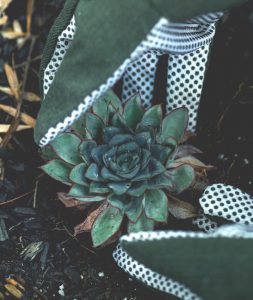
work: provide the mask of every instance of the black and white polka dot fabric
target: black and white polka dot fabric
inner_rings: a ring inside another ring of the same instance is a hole
[[[239,189],[228,185],[219,184],[215,184],[208,187],[199,201],[204,213],[204,214],[208,215],[222,218],[235,223],[249,225],[253,225],[253,198],[248,194],[243,192]]]
[[[113,254],[113,257],[120,268],[138,280],[149,286],[162,292],[176,296],[180,299],[189,300],[199,300],[203,299],[200,297],[187,287],[181,283],[177,282],[173,280],[173,273],[170,279],[157,273],[148,268],[134,259],[118,245]],[[221,227],[214,232],[209,234],[200,232],[180,231],[161,231],[143,232],[133,233],[122,237],[121,241],[133,242],[136,241],[147,241],[145,240],[153,241],[165,239],[173,239],[182,238],[189,239],[194,238],[205,239],[225,237],[225,238],[248,239],[253,239],[253,226],[229,225]]]
[[[201,214],[201,215],[197,217],[192,220],[192,224],[197,226],[198,228],[198,229],[202,230],[207,233],[212,233],[216,231],[218,227],[218,225],[217,223],[213,221],[204,214]]]
[[[43,90],[44,96],[45,97],[54,79],[56,73],[63,60],[66,53],[74,37],[76,29],[75,22],[75,18],[73,17],[70,22],[70,23],[67,27],[61,34],[58,38],[57,45],[56,43],[56,48],[50,61],[44,72]]]
[[[85,95],[83,100],[75,110],[68,116],[54,127],[51,127],[39,143],[41,147],[45,146],[59,134],[68,128],[98,99],[109,89],[113,87],[119,79],[123,77],[123,100],[125,101],[134,93],[139,92],[143,97],[143,103],[146,108],[152,105],[151,101],[154,88],[154,81],[157,63],[160,55],[169,52],[171,65],[168,71],[167,112],[176,107],[186,105],[190,110],[190,130],[195,130],[197,108],[199,103],[208,53],[210,45],[215,33],[215,22],[221,17],[222,13],[213,13],[208,15],[206,20],[204,15],[193,20],[200,23],[193,24],[191,20],[184,23],[172,23],[168,20],[164,18],[160,19],[147,36],[133,52],[112,75],[108,80],[89,95]],[[43,87],[45,97],[50,88],[56,73],[74,37],[75,31],[75,19],[73,15],[71,22],[59,37],[55,51],[44,73],[44,82]],[[194,53],[194,59],[191,66],[183,63],[184,60],[182,56],[182,64],[179,56],[183,55],[193,55],[189,53]],[[180,72],[180,80],[173,85],[173,76],[168,75],[176,72],[177,76]],[[193,73],[195,77],[193,81],[192,77]],[[175,98],[176,95],[181,98]],[[194,84],[197,79],[198,83]],[[172,83],[173,87],[169,87]]]
[[[135,278],[143,283],[148,286],[159,290],[165,293],[173,295],[181,299],[188,300],[200,300],[200,298],[184,285],[178,282],[164,276],[158,273],[153,271],[142,264],[139,263],[130,256],[118,245],[116,249],[113,253],[113,259],[117,262],[118,266]]]

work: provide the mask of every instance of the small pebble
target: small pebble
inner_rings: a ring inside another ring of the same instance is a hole
[[[64,289],[64,285],[63,284],[59,286],[59,292],[58,290],[59,295],[64,297],[65,295]]]
[[[248,165],[250,162],[246,157],[243,161],[245,165]]]
[[[98,276],[101,278],[105,276],[104,272],[100,272],[99,271]]]

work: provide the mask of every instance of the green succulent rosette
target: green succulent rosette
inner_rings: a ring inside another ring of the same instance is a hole
[[[156,105],[147,110],[142,107],[139,95],[134,96],[123,106],[121,102],[113,92],[109,92],[101,99],[95,103],[90,111],[85,113],[81,119],[67,132],[62,134],[52,142],[47,152],[51,151],[54,158],[42,167],[43,171],[55,179],[71,187],[66,197],[90,204],[93,208],[90,213],[92,221],[91,232],[94,247],[101,246],[117,235],[125,223],[129,232],[136,232],[146,230],[153,230],[156,225],[167,222],[169,211],[177,217],[195,217],[198,211],[191,205],[178,200],[175,196],[183,192],[197,182],[201,171],[207,167],[191,155],[200,152],[195,147],[184,144],[186,130],[188,123],[188,112],[186,108],[180,108],[175,110],[163,117],[161,105]],[[175,208],[181,207],[181,211]],[[186,215],[182,211],[188,211]]]

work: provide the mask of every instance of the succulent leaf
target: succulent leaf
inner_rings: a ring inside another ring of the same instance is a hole
[[[100,171],[97,164],[96,163],[92,163],[88,168],[85,174],[86,178],[87,178],[92,181],[99,182],[103,182],[104,180],[102,176],[100,175]]]
[[[105,125],[102,119],[93,113],[87,112],[85,115],[85,124],[88,131],[91,134],[92,138],[99,140],[102,137],[103,129]]]
[[[183,165],[179,167],[171,170],[167,173],[170,178],[172,179],[175,189],[174,193],[176,194],[180,194],[181,193],[190,187],[193,183],[195,178],[195,174],[194,170],[191,166],[187,165]]]
[[[129,182],[110,182],[109,184],[108,182],[108,187],[117,195],[122,195],[126,193],[129,189],[131,187],[131,183]]]
[[[118,134],[122,134],[125,132],[121,129],[116,127],[110,126],[103,128],[103,137],[104,143],[108,144],[113,137]]]
[[[87,164],[89,164],[91,162],[92,154],[92,149],[96,147],[97,145],[95,141],[91,140],[87,140],[85,141],[84,141],[80,144],[79,149],[80,154],[86,163]]]
[[[108,203],[109,203],[114,207],[118,208],[119,209],[124,213],[124,212],[128,206],[131,202],[132,201],[131,197],[125,195],[121,196],[123,195],[120,196],[113,193],[111,193],[107,198]]]
[[[173,182],[173,180],[164,174],[160,174],[162,175],[158,175],[148,180],[147,187],[147,189],[165,189],[171,191],[173,191],[175,188]]]
[[[81,142],[80,138],[73,134],[69,133],[63,133],[56,139],[51,143],[51,145],[59,158],[70,164],[75,165],[82,162],[82,160],[79,153],[78,148]]]
[[[169,145],[174,141],[170,139],[173,138],[177,143],[181,141],[183,137],[188,124],[188,110],[185,108],[181,108],[173,111],[166,116],[162,122],[162,126],[161,131],[159,138],[159,143],[163,144],[164,145]]]
[[[138,94],[137,96],[132,97],[126,104],[124,108],[124,116],[127,126],[134,130],[135,130],[137,125],[141,120],[143,116],[144,112],[141,105],[141,100]]]
[[[71,170],[70,166],[63,162],[63,161],[57,159],[49,161],[46,165],[45,165],[40,168],[47,174],[54,179],[59,181],[65,184],[70,185],[71,185],[71,183],[69,179],[69,175]]]
[[[102,245],[103,244],[115,234],[116,234],[120,227],[123,220],[123,215],[120,211],[120,210],[116,208],[109,205],[96,219],[92,227],[91,234],[94,247],[97,247]]]
[[[165,222],[167,221],[168,213],[167,214],[168,208],[168,200],[166,195],[163,191],[158,189],[159,190],[150,190],[146,191],[144,200],[144,204],[146,216],[150,219],[152,219],[158,222]]]
[[[155,224],[154,220],[148,219],[145,214],[144,211],[138,219],[136,223],[128,222],[128,231],[129,233],[134,232],[145,231],[149,231],[154,229]]]
[[[139,197],[144,194],[144,193],[148,187],[147,185],[147,181],[143,180],[145,181],[132,183],[132,186],[128,189],[126,193],[131,196],[135,197]]]
[[[132,200],[127,207],[126,206],[125,212],[128,218],[132,223],[136,223],[139,218],[141,215],[143,211],[143,197],[133,197]]]
[[[153,128],[155,127],[159,127],[161,125],[162,121],[162,110],[161,105],[155,105],[146,111],[143,116],[141,121],[138,125],[138,127],[142,128],[143,127],[149,127],[149,126]]]
[[[96,202],[101,201],[105,199],[105,197],[95,195],[91,195],[89,192],[89,187],[84,186],[76,184],[74,185],[73,185],[68,194],[68,196],[70,196],[81,201],[88,202]]]
[[[87,167],[85,163],[81,163],[81,164],[76,165],[71,171],[69,175],[69,180],[73,182],[80,185],[88,186],[89,184],[86,178],[85,179],[85,174]]]
[[[89,188],[89,190],[90,194],[94,193],[101,194],[106,194],[110,192],[110,190],[106,184],[98,182],[91,182]]]

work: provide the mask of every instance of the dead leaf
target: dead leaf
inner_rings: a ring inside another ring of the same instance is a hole
[[[36,94],[32,92],[24,92],[23,98],[25,99],[23,100],[26,100],[30,102],[40,102],[41,100],[41,98]],[[0,92],[2,92],[10,96],[14,96],[13,92],[12,91],[9,87],[1,87],[0,85]]]
[[[189,203],[182,201],[170,195],[168,197],[168,209],[171,214],[175,217],[179,219],[187,219],[192,218],[198,216],[198,210],[194,206]]]
[[[0,12],[3,12],[9,5],[12,1],[13,0],[0,0]]]
[[[26,33],[22,33],[16,32],[12,30],[9,30],[5,31],[1,31],[1,33],[3,37],[3,38],[10,39],[15,39],[23,37],[27,36],[26,35]]]
[[[27,7],[26,25],[26,30],[29,35],[31,31],[31,26],[32,16],[34,4],[34,0],[28,0]]]
[[[61,192],[59,192],[58,194],[57,192],[58,199],[66,206],[64,207],[70,208],[74,208],[83,209],[91,205],[91,203],[88,203],[77,200],[70,196],[65,193]]]
[[[173,158],[176,159],[181,158],[187,156],[191,156],[196,154],[200,154],[203,153],[202,151],[195,147],[191,145],[179,145],[176,151],[175,155],[173,155]]]
[[[2,92],[10,96],[14,96],[13,92],[12,91],[9,87],[0,87],[0,92]]]
[[[191,166],[196,170],[214,170],[215,168],[215,167],[211,165],[207,165],[202,162],[196,158],[192,156],[186,156],[188,157],[183,157],[173,161],[170,161],[169,166],[167,167],[172,168],[176,168],[182,165],[186,164]]]
[[[9,124],[0,124],[0,133],[6,133],[8,130],[10,126]],[[16,132],[23,131],[23,130],[32,129],[32,127],[27,125],[19,125],[16,130]]]
[[[92,228],[93,224],[95,221],[97,217],[108,205],[106,202],[104,202],[96,209],[88,213],[88,217],[85,220],[85,221],[78,225],[74,228],[74,234],[75,236],[84,232],[90,232]]]
[[[24,99],[30,102],[40,102],[41,100],[41,98],[39,96],[32,92],[25,92],[24,95]]]
[[[21,113],[20,116],[21,120],[26,124],[33,128],[35,127],[36,121],[34,118],[24,113]],[[5,112],[14,117],[16,116],[17,111],[16,109],[10,106],[0,104],[0,109]]]
[[[6,64],[4,66],[6,75],[7,77],[8,82],[16,100],[18,101],[20,98],[20,90],[19,83],[16,72],[10,65]]]
[[[8,16],[6,16],[5,14],[1,16],[0,19],[0,26],[2,26],[6,24],[8,20]]]

